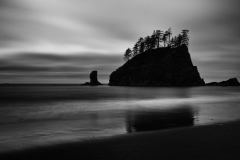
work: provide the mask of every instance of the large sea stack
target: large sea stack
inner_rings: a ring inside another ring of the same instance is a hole
[[[160,48],[147,51],[138,55],[134,57],[128,61],[122,66],[115,71],[111,73],[109,83],[109,85],[114,86],[201,86],[206,85],[204,81],[200,76],[197,67],[193,65],[187,46],[182,46],[177,48]]]

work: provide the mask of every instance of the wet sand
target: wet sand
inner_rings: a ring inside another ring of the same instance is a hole
[[[87,140],[83,142],[77,142],[65,144],[34,148],[16,152],[0,154],[0,160],[9,159],[37,159],[41,160],[46,159],[82,159],[80,160],[89,159],[112,159],[116,160],[121,159],[170,159],[184,160],[191,159],[212,159],[210,160],[217,159],[217,160],[224,159],[240,159],[240,121],[195,127],[190,127],[159,131],[135,133],[110,137],[106,138]]]

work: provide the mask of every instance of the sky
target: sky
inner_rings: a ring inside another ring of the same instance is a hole
[[[97,70],[99,82],[108,83],[110,74],[119,67],[124,64],[123,55],[127,48],[131,48],[140,37],[144,37],[152,34],[153,30],[159,29],[164,31],[171,27],[174,35],[180,33],[182,29],[190,29],[190,43],[189,50],[194,65],[197,66],[201,76],[206,82],[221,81],[236,77],[240,81],[240,19],[239,0],[139,0],[26,0],[0,0],[0,83],[83,83],[89,80],[90,71]]]

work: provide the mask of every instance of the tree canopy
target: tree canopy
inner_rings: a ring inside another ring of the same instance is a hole
[[[132,50],[129,48],[125,51],[124,58],[122,58],[126,61],[127,61],[131,58],[132,54]]]
[[[147,36],[144,38],[140,37],[136,43],[134,45],[132,49],[128,48],[125,52],[124,57],[123,59],[126,61],[130,60],[133,57],[146,51],[158,48],[176,48],[184,45],[188,46],[189,44],[189,30],[186,29],[182,30],[182,32],[176,36],[173,37],[172,34],[172,30],[170,27],[166,32],[159,30],[154,30],[152,35],[151,36]]]

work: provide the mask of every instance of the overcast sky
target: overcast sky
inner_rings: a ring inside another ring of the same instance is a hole
[[[190,44],[189,49],[194,65],[197,66],[201,76],[207,82],[224,80],[235,77],[240,80],[240,12],[239,8],[240,4],[240,0],[144,0],[31,0],[0,0],[0,83],[82,83],[89,80],[89,75],[92,70],[98,70],[99,80],[103,83],[108,83],[110,73],[115,70],[124,63],[122,56],[127,48],[132,47],[139,37],[144,37],[152,34],[153,30],[159,29],[164,31],[172,27],[173,35],[177,35],[183,29],[190,29]]]

